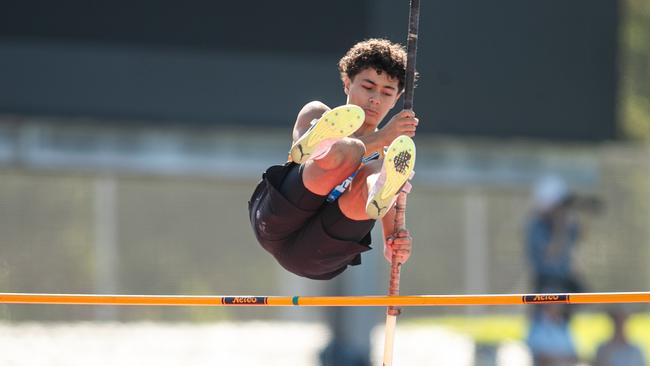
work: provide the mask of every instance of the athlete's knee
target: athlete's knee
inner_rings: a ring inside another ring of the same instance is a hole
[[[365,153],[365,145],[360,140],[353,138],[344,138],[332,145],[331,149],[324,162],[329,165],[331,169],[340,168],[348,170],[356,170],[360,164],[361,160]]]
[[[340,141],[341,145],[342,152],[350,156],[350,160],[359,161],[362,159],[365,154],[366,150],[364,143],[360,140],[356,138],[345,138]]]
[[[324,157],[307,161],[304,166],[303,173],[303,180],[305,185],[310,191],[321,195],[329,193],[335,186],[357,171],[361,163],[365,150],[363,143],[357,139],[345,138],[335,143]]]

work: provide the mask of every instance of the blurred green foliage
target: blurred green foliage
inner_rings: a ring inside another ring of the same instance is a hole
[[[644,0],[627,0],[623,3],[621,37],[621,48],[619,66],[620,70],[619,79],[620,84],[619,109],[622,132],[625,137],[636,139],[645,139],[650,137],[650,1]]]

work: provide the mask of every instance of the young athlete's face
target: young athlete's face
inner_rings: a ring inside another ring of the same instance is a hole
[[[400,95],[398,80],[389,76],[386,72],[378,73],[374,68],[367,68],[358,73],[353,79],[345,77],[343,81],[344,85],[344,90],[347,96],[347,103],[357,105],[364,109],[365,115],[365,123],[369,125],[376,126],[381,122],[386,115],[395,105]]]

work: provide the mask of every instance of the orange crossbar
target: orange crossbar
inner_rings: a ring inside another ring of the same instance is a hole
[[[495,294],[473,295],[428,295],[406,296],[349,296],[327,297],[309,297],[295,296],[291,297],[271,296],[169,296],[147,295],[114,295],[68,294],[12,293],[0,293],[0,303],[9,304],[38,304],[140,306],[319,306],[323,307],[342,306],[398,306],[403,307],[426,306],[473,306],[518,305],[552,303],[583,304],[626,303],[650,303],[650,292],[611,292],[607,293],[574,293],[552,294]]]

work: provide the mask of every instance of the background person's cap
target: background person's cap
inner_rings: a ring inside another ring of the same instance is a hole
[[[559,177],[554,175],[552,176],[546,176],[539,180],[535,185],[533,193],[533,203],[535,208],[542,211],[546,211],[554,207],[559,204],[569,196],[569,190],[565,181]]]

